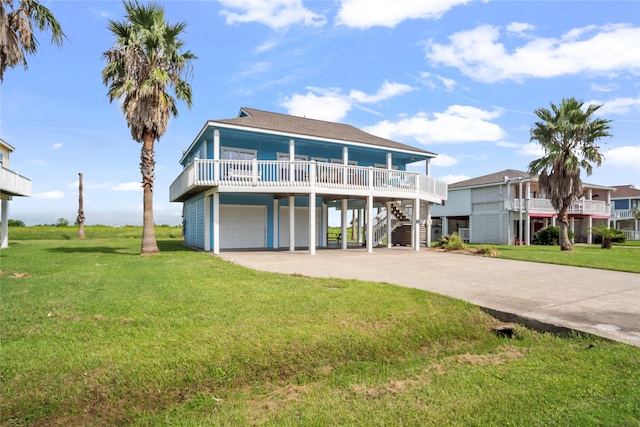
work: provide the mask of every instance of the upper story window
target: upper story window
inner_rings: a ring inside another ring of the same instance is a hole
[[[221,150],[221,155],[222,159],[227,160],[252,160],[257,158],[257,150],[253,150],[236,148],[226,148],[222,147]]]

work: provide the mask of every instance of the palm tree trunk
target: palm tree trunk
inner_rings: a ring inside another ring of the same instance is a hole
[[[79,172],[79,196],[78,215],[76,221],[78,225],[78,239],[85,239],[85,233],[84,226],[85,218],[83,210],[83,174]]]
[[[153,212],[153,192],[155,163],[154,152],[154,138],[153,134],[149,132],[145,132],[143,137],[144,141],[142,146],[141,155],[141,161],[140,165],[141,169],[143,189],[143,236],[142,241],[141,254],[153,254],[159,252],[155,236]]]
[[[568,229],[569,227],[568,216],[567,214],[568,208],[565,206],[560,209],[558,214],[559,230],[559,242],[561,251],[573,251],[573,246],[569,237]]]

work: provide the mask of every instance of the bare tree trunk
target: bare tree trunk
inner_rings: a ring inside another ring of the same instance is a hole
[[[159,252],[155,236],[153,213],[153,192],[155,163],[154,152],[154,138],[153,134],[149,132],[145,132],[141,153],[141,161],[140,165],[141,169],[143,189],[143,232],[141,254],[153,254]]]
[[[78,225],[78,239],[85,239],[85,233],[84,226],[85,218],[83,210],[83,174],[79,172],[79,196],[78,215],[76,221]]]
[[[559,243],[561,251],[573,251],[573,246],[570,239],[568,231],[569,225],[567,211],[568,207],[562,207],[558,213],[559,231]]]

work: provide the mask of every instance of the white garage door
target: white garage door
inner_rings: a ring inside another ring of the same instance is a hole
[[[309,247],[309,207],[295,207],[295,247]],[[285,206],[280,208],[280,225],[279,229],[280,245],[282,247],[288,247],[289,243],[289,207]],[[319,245],[321,241],[321,209],[316,207],[316,229],[317,233],[316,240],[316,245]]]
[[[266,217],[267,219],[266,207],[262,206],[252,206],[220,205],[220,247],[223,249],[246,248],[266,248]]]

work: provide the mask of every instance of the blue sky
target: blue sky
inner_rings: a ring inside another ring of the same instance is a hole
[[[198,58],[193,64],[193,108],[179,104],[180,117],[171,120],[167,132],[156,145],[155,223],[178,225],[181,221],[181,204],[169,202],[169,186],[181,170],[178,160],[207,120],[235,117],[242,106],[351,124],[372,133],[438,153],[430,174],[451,183],[509,168],[522,170],[541,153],[529,140],[529,131],[536,118],[532,111],[568,97],[602,105],[601,116],[612,120],[613,137],[600,141],[605,162],[583,181],[605,185],[640,184],[640,1],[477,1],[455,0],[424,1],[354,0],[314,1],[287,0],[162,1],[168,22],[188,22],[183,41]],[[107,28],[108,20],[121,20],[124,14],[120,1],[43,1],[61,24],[68,38],[60,49],[50,44],[50,33],[38,33],[38,55],[28,57],[28,71],[20,67],[6,71],[1,87],[0,137],[15,147],[10,168],[33,180],[33,197],[13,199],[8,216],[31,224],[52,223],[61,217],[73,222],[77,214],[78,172],[83,172],[86,224],[142,224],[142,205],[139,165],[140,145],[133,141],[117,103],[109,104],[101,79],[102,55],[115,40]]]

